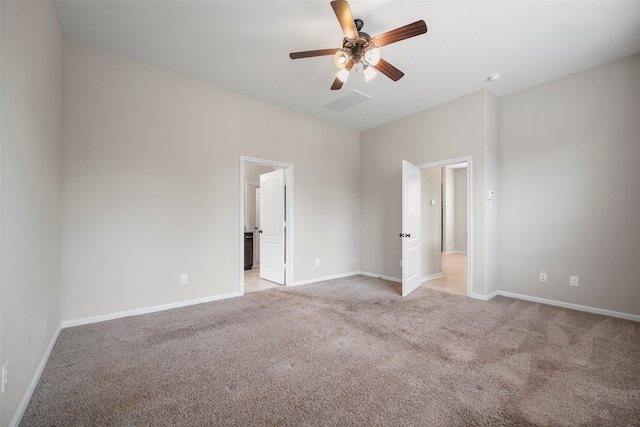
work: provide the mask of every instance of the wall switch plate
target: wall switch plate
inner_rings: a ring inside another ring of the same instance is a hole
[[[436,205],[436,201],[432,199],[430,202],[431,205],[434,206]]]
[[[188,275],[186,274],[181,274],[180,279],[180,284],[183,285],[188,283]]]
[[[320,259],[317,258],[315,261],[315,265],[318,266],[320,265]]]
[[[577,276],[570,276],[570,286],[577,287],[579,286],[579,277]]]
[[[8,383],[8,367],[9,361],[8,361],[2,366],[1,375],[1,381],[0,379],[1,387],[1,393],[5,393],[4,392]]]
[[[539,280],[542,282],[546,282],[547,280],[547,274],[542,272],[540,273],[539,274]]]

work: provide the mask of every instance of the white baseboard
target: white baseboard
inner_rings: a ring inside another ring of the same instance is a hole
[[[445,255],[454,254],[465,254],[465,255],[469,252],[465,251],[447,251],[443,252]]]
[[[361,271],[356,274],[359,274],[371,277],[378,278],[379,278],[390,281],[397,282],[401,283],[403,281],[399,278],[398,278],[387,276],[382,275],[375,273]]]
[[[13,418],[9,424],[10,427],[18,427],[40,379],[56,343],[62,328],[61,325],[59,325],[50,342],[24,395],[15,413]]]
[[[344,273],[333,275],[310,279],[295,282],[291,285],[286,286],[297,286],[309,284],[324,281],[353,276],[359,274],[359,272],[347,272],[349,273]]]
[[[480,300],[484,301],[488,301],[492,299],[496,296],[497,296],[499,291],[495,291],[487,295],[472,293],[469,294],[469,297]]]
[[[441,272],[439,273],[434,274],[427,276],[425,276],[421,278],[421,283],[423,283],[432,280],[442,277],[443,277],[443,273]]]
[[[489,295],[490,299],[497,295],[534,302],[544,304],[556,306],[575,310],[604,315],[628,320],[640,322],[640,315],[637,315],[598,308],[559,301],[536,297],[504,291],[496,291]]]
[[[126,317],[156,312],[198,304],[210,302],[240,296],[240,292],[231,293],[178,302],[162,305],[143,308],[103,315],[64,321],[61,324],[62,328],[66,328],[121,318]]]
[[[485,295],[470,292],[469,297],[484,301],[488,301],[499,295],[512,298],[524,300],[566,308],[598,314],[640,322],[640,315],[636,315],[592,307],[552,300],[504,291],[497,290]],[[400,278],[392,277],[370,272],[361,271],[355,272],[297,282],[293,286],[301,285],[338,278],[352,276],[358,274],[400,283],[403,281]],[[423,277],[422,282],[435,279],[443,276],[441,273]]]

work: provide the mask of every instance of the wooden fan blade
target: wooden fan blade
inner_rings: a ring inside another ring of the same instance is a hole
[[[372,39],[371,41],[374,45],[379,47],[387,45],[409,38],[426,33],[427,29],[426,23],[422,20],[415,22],[377,36]]]
[[[343,31],[346,38],[351,39],[358,39],[359,35],[356,27],[354,21],[348,2],[343,0],[335,0],[331,1],[331,5],[341,26]]]
[[[383,59],[380,59],[379,63],[372,67],[374,68],[394,81],[397,81],[403,77],[404,73]]]
[[[337,90],[341,89],[344,83],[339,79],[336,77],[331,87],[331,90]],[[351,59],[346,65],[345,68],[350,71],[354,65],[354,63]]]
[[[344,83],[339,79],[336,77],[331,87],[331,90],[337,90],[341,89]]]
[[[294,52],[289,54],[291,59],[298,59],[311,57],[322,56],[326,56],[333,55],[339,50],[334,48],[335,49],[325,49],[308,51]]]

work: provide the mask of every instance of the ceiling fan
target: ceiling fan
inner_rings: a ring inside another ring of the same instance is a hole
[[[377,70],[391,79],[397,81],[404,76],[403,72],[381,58],[379,48],[402,40],[426,33],[427,29],[426,23],[422,20],[395,29],[372,38],[367,33],[361,32],[364,24],[362,20],[353,18],[348,2],[344,0],[333,0],[331,5],[344,33],[342,48],[324,49],[289,53],[290,59],[298,59],[319,56],[328,56],[333,55],[335,64],[341,70],[337,73],[331,89],[336,90],[340,89],[346,81],[352,68],[360,62],[363,66],[363,74],[367,83],[378,74],[373,69]]]

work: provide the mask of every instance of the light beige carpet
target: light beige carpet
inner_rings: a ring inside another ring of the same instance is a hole
[[[249,294],[238,298],[63,330],[23,419],[22,426],[330,426],[334,425],[375,426],[528,426],[636,426],[640,424],[640,323],[500,297],[484,302],[421,287],[405,299],[399,296],[398,284],[360,276],[292,288],[279,288]]]

